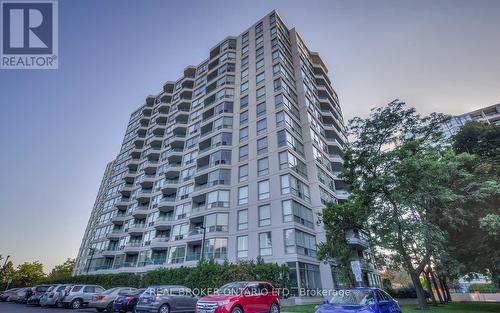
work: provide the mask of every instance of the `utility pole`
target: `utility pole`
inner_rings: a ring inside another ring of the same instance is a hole
[[[202,247],[201,250],[201,256],[200,260],[204,260],[205,248],[206,231],[206,227],[204,226],[200,226],[201,229],[203,229]]]
[[[91,252],[90,257],[90,259],[87,266],[86,273],[88,274],[90,268],[91,262],[92,262],[95,250],[95,248],[89,248],[90,252]]]

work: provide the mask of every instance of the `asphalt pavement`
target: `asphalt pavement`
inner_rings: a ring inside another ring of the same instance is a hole
[[[96,309],[86,308],[76,310],[72,310],[61,308],[43,308],[39,306],[33,306],[24,304],[20,304],[5,302],[0,302],[0,313],[51,313],[55,312],[64,313],[68,313],[72,312],[77,313],[87,313],[91,312],[93,313],[97,313]]]

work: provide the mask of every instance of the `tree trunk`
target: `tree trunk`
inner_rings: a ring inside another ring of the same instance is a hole
[[[440,279],[443,287],[443,293],[445,294],[447,302],[451,302],[452,301],[450,292],[449,291],[446,280],[446,276],[444,276]]]
[[[446,296],[447,296],[449,301],[451,302],[451,297],[450,288],[448,288],[448,282],[446,280],[446,276],[444,276],[443,279],[444,291],[446,292]]]
[[[418,305],[420,309],[425,310],[429,309],[428,308],[427,303],[424,291],[419,279],[420,273],[416,273],[414,270],[410,270],[409,273],[412,280],[413,285],[416,291],[418,301]]]
[[[442,296],[437,283],[433,272],[431,270],[430,274],[435,290],[438,296],[439,300],[440,303],[443,304],[445,303]]]
[[[437,306],[437,304],[435,296],[432,290],[432,283],[430,279],[429,272],[425,270],[424,269],[424,273],[426,281],[427,286],[427,290],[431,299],[432,303],[433,306]]]

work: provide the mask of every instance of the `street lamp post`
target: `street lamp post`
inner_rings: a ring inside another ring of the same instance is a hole
[[[6,267],[8,261],[10,257],[10,255],[7,255],[6,259],[2,268],[0,272],[0,274],[4,274],[3,273]]]
[[[203,229],[202,247],[201,250],[201,256],[200,260],[204,260],[205,248],[206,231],[206,227],[204,226],[200,226],[201,229]]]
[[[89,248],[90,252],[91,252],[90,257],[90,259],[87,266],[86,273],[88,274],[90,268],[91,262],[92,262],[95,251],[95,248]]]

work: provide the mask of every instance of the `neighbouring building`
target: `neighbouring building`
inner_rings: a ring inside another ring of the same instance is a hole
[[[494,105],[488,106],[471,112],[456,116],[452,116],[443,126],[442,128],[445,138],[449,138],[459,131],[462,126],[468,122],[473,121],[477,121],[485,123],[490,124],[500,125],[500,103]]]
[[[108,165],[78,256],[75,275],[84,274],[131,272],[139,273],[160,267],[194,266],[204,252],[204,257],[222,261],[255,260],[259,255],[267,262],[286,263],[289,267],[294,288],[332,288],[336,286],[334,265],[316,260],[316,243],[326,240],[323,226],[317,224],[317,216],[328,202],[345,201],[348,194],[344,183],[338,178],[343,162],[343,147],[346,141],[345,129],[339,100],[327,74],[328,70],[318,53],[310,51],[295,29],[288,29],[274,10],[240,35],[227,37],[210,50],[206,59],[197,65],[186,67],[182,76],[174,81],[167,81],[159,93],[147,97],[144,104],[131,114],[120,152],[114,161]],[[349,237],[356,259],[360,259],[365,285],[380,285],[380,280],[367,244],[360,232],[353,230]]]

